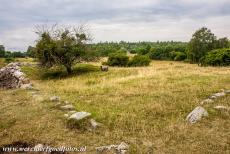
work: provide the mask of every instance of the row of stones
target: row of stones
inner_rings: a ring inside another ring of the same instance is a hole
[[[186,122],[187,120],[188,122],[193,124],[197,122],[203,118],[201,117],[207,117],[209,115],[207,111],[204,107],[200,106],[198,106],[191,112],[190,112],[186,118]],[[230,94],[230,90],[222,90],[222,92],[216,93],[212,95],[208,98],[204,100],[200,103],[200,105],[204,105],[209,103],[213,103],[217,98],[223,97],[228,94]],[[219,110],[227,110],[228,112],[229,108],[230,107],[222,106],[215,106],[214,109]]]

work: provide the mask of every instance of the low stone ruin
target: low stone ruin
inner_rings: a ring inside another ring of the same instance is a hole
[[[0,88],[10,89],[15,88],[22,88],[27,89],[32,88],[32,85],[31,85],[29,80],[21,70],[20,65],[19,63],[11,63],[6,66],[0,69]]]

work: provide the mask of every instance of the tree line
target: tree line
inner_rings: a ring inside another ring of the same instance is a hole
[[[230,54],[229,50],[230,44],[228,38],[217,38],[208,28],[204,27],[201,28],[196,31],[189,42],[168,41],[160,42],[161,41],[153,42],[127,42],[123,41],[117,42],[109,42],[89,43],[90,38],[84,26],[77,27],[65,28],[53,27],[50,29],[41,29],[36,32],[39,36],[35,47],[29,46],[26,52],[7,52],[2,44],[0,47],[0,57],[30,57],[37,58],[41,63],[44,66],[52,67],[54,65],[61,65],[65,66],[68,73],[72,73],[72,65],[77,62],[95,59],[99,57],[109,57],[109,64],[117,64],[122,59],[124,59],[125,65],[134,66],[138,66],[141,64],[147,65],[149,60],[146,58],[157,60],[165,60],[186,61],[192,63],[197,63],[203,65],[230,65]],[[136,56],[130,63],[127,59],[127,54],[132,54],[139,55],[139,57]]]
[[[0,45],[0,58],[23,58],[28,56],[26,52],[18,51],[13,51],[15,52],[10,51],[6,51],[4,45]]]

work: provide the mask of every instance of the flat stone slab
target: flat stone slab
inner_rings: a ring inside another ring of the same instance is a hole
[[[218,106],[215,106],[214,109],[221,110],[227,110],[229,109],[225,106],[220,106],[222,105]]]
[[[91,113],[86,112],[82,111],[83,112],[77,112],[73,114],[69,117],[69,119],[73,119],[78,121],[88,117],[91,116]]]
[[[68,114],[73,114],[77,112],[78,111],[73,110],[71,111],[69,111]]]
[[[64,110],[72,110],[76,108],[73,106],[74,105],[69,104],[59,107]]]
[[[222,97],[226,95],[225,92],[219,92],[221,93],[216,93],[211,96],[211,97],[215,98]]]
[[[191,113],[190,112],[186,118],[186,122],[187,121],[193,124],[194,123],[195,123],[200,120],[201,120],[202,117],[204,117],[208,116],[208,113],[203,107],[200,106],[196,107]]]
[[[34,89],[34,88],[31,83],[27,84],[22,84],[20,88],[23,89],[30,90]]]
[[[50,96],[50,101],[55,102],[59,102],[60,101],[60,97],[56,96],[52,96],[51,98]]]
[[[201,103],[201,105],[211,103],[215,102],[213,100],[213,99],[208,98],[208,99],[203,100]]]

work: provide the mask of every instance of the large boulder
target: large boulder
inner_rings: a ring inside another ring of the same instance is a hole
[[[6,66],[0,69],[0,88],[7,88],[5,89],[17,88],[26,87],[23,85],[28,85],[30,82],[28,78],[26,78],[26,75],[21,71],[20,64],[18,63],[11,63]]]

